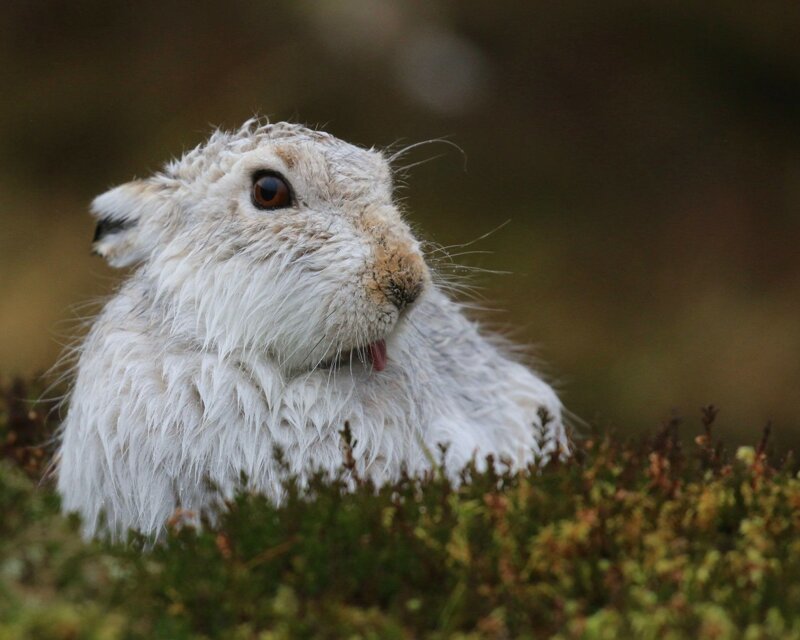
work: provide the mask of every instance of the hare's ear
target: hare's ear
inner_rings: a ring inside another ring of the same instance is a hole
[[[145,242],[146,235],[143,229],[142,218],[148,214],[149,210],[157,206],[154,186],[148,182],[136,180],[113,188],[94,199],[90,208],[93,216],[98,219],[92,245],[93,252],[105,258],[112,267],[124,267],[145,260],[151,248]]]

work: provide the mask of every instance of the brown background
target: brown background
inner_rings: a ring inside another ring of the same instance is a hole
[[[800,5],[796,2],[524,2],[341,0],[326,2],[112,2],[4,2],[0,25],[0,373],[31,373],[51,365],[83,312],[74,305],[112,290],[117,275],[88,254],[92,228],[86,204],[108,186],[147,173],[207,136],[211,125],[235,126],[255,112],[317,125],[359,144],[380,146],[448,135],[468,156],[466,172],[460,154],[446,146],[417,149],[409,162],[444,153],[443,157],[412,170],[402,193],[411,219],[424,237],[448,245],[469,242],[509,219],[509,224],[468,249],[490,252],[460,256],[463,263],[512,275],[480,275],[483,295],[522,342],[536,343],[574,412],[597,424],[634,432],[650,429],[674,409],[695,417],[699,406],[713,401],[722,408],[721,428],[730,442],[752,441],[768,419],[774,419],[781,444],[800,443]]]

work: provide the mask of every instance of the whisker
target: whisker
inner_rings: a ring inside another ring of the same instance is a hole
[[[441,248],[446,251],[450,249],[468,247],[489,237],[509,224],[512,220],[510,218],[478,237],[470,241],[463,243],[444,246]]]
[[[444,157],[445,154],[438,154],[428,158],[406,165],[397,168],[397,171],[406,172],[413,168],[429,163],[440,158]]]
[[[467,155],[463,148],[457,144],[445,138],[434,138],[413,143],[402,148],[388,157],[387,160],[391,165],[396,160],[402,157],[411,150],[430,144],[444,144],[452,147],[459,151],[463,159],[463,170],[467,171]]]

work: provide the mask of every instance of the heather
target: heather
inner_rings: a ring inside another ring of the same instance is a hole
[[[669,420],[638,441],[587,431],[580,440],[578,455],[568,462],[552,460],[542,468],[513,474],[499,461],[491,461],[484,471],[469,466],[456,486],[439,473],[378,488],[356,478],[353,489],[353,460],[344,455],[341,478],[332,482],[318,478],[304,491],[289,482],[286,502],[277,508],[258,495],[240,494],[216,523],[193,529],[176,513],[165,541],[157,546],[132,534],[126,545],[81,541],[76,519],[63,517],[47,473],[57,415],[44,403],[28,403],[40,391],[18,382],[5,385],[0,412],[0,638],[343,638],[543,638],[775,638],[800,637],[800,483],[794,458],[771,451],[768,428],[753,445],[728,451],[716,437],[717,410],[707,406],[695,419]]]

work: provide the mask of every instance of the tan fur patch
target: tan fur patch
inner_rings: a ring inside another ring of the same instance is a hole
[[[295,154],[290,148],[286,147],[277,146],[275,149],[275,153],[281,160],[285,164],[288,169],[294,169],[297,162]]]
[[[390,302],[401,308],[410,300],[416,299],[424,287],[428,278],[427,267],[409,231],[404,226],[398,226],[395,213],[394,218],[381,209],[374,209],[365,213],[361,219],[361,225],[368,237],[373,238],[374,256],[372,264],[372,271],[366,285],[371,299],[377,304],[381,305]]]

